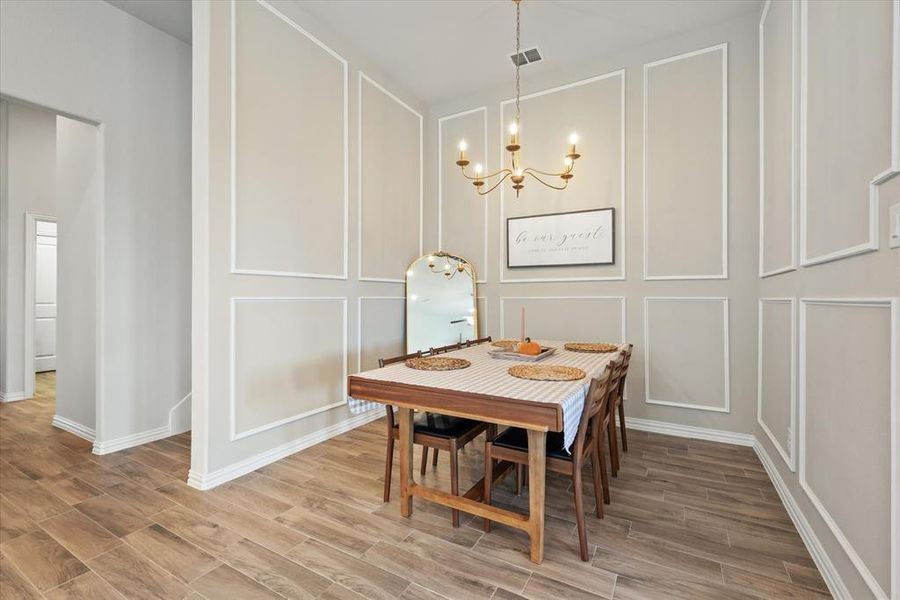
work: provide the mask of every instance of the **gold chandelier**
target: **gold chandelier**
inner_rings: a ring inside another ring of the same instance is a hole
[[[575,162],[580,156],[576,149],[578,138],[576,133],[570,133],[568,150],[564,158],[562,172],[548,172],[529,167],[525,168],[521,166],[520,154],[521,146],[519,138],[520,104],[520,0],[512,0],[516,6],[516,74],[515,121],[509,125],[509,142],[505,147],[510,154],[511,166],[489,174],[484,174],[482,164],[474,165],[474,175],[470,175],[465,171],[470,162],[466,157],[467,143],[462,139],[459,144],[459,157],[456,162],[465,178],[471,181],[478,194],[483,196],[494,190],[509,177],[517,197],[523,188],[526,174],[546,186],[556,190],[565,190],[573,176]],[[560,178],[561,183],[555,184],[545,180],[541,177]],[[485,183],[498,178],[488,189],[484,190]]]

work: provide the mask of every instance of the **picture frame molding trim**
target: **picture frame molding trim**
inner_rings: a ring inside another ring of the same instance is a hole
[[[621,77],[620,102],[620,138],[620,174],[621,186],[619,203],[622,227],[627,228],[626,205],[627,170],[626,163],[626,90],[627,78],[626,69],[622,68],[598,75],[578,80],[521,96],[521,100],[526,100],[615,77]],[[545,277],[519,278],[510,278],[506,276],[505,262],[502,254],[505,250],[505,200],[504,185],[499,187],[500,197],[499,242],[501,247],[499,284],[567,282],[608,281],[624,281],[627,277],[626,256],[627,252],[624,235],[622,238],[621,269],[620,275],[604,276]],[[503,123],[503,107],[516,101],[514,97],[500,102],[499,107],[499,116],[500,164],[502,165],[506,152],[502,143],[505,131]]]
[[[729,255],[728,251],[729,241],[729,159],[729,136],[728,132],[729,118],[728,73],[728,43],[726,42],[643,64],[643,93],[642,104],[643,108],[642,155],[642,197],[643,213],[642,217],[643,247],[643,280],[711,280],[728,279]],[[716,51],[722,51],[722,82],[721,86],[722,100],[722,268],[721,274],[649,275],[648,244],[648,191],[647,176],[648,108],[649,70],[654,67]]]
[[[230,218],[229,223],[230,273],[238,275],[254,275],[316,279],[348,280],[349,242],[349,196],[350,192],[349,171],[349,72],[348,61],[341,55],[309,32],[289,17],[265,0],[255,0],[255,3],[267,10],[276,17],[307,38],[341,63],[343,71],[342,81],[343,87],[343,197],[343,244],[342,248],[343,262],[343,269],[341,274],[314,273],[260,269],[246,269],[238,267],[237,250],[238,225],[237,214],[237,114],[236,109],[237,87],[237,25],[236,10],[237,0],[230,0],[229,71],[229,134],[228,138],[229,150],[229,200]]]

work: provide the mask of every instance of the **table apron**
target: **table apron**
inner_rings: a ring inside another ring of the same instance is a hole
[[[427,411],[503,425],[509,425],[537,431],[563,431],[562,406],[555,403],[532,402],[483,394],[420,386],[349,376],[348,381],[348,394],[355,399],[377,402],[420,411]]]

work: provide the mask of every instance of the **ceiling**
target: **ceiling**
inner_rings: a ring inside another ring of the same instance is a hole
[[[110,4],[188,44],[191,43],[192,33],[191,0],[105,0]]]
[[[510,82],[514,74],[509,56],[514,50],[514,6],[509,0],[297,0],[308,13],[367,55],[368,59],[421,100],[431,104],[473,92],[493,84]],[[545,61],[525,68],[532,75],[703,27],[761,10],[761,0],[527,0],[522,3],[522,49],[539,46]],[[106,0],[138,18],[190,44],[191,37],[191,0]]]
[[[490,85],[512,81],[514,73],[509,55],[515,50],[515,8],[511,0],[434,0],[428,1],[380,0],[302,1],[303,8],[367,55],[369,59],[420,99],[430,104],[476,91]],[[544,57],[543,62],[525,67],[523,75],[549,70],[709,25],[760,10],[761,0],[602,0],[525,0],[522,4],[522,49],[538,46]]]

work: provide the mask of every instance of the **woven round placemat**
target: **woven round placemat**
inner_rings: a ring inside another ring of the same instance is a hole
[[[610,353],[618,350],[618,345],[610,343],[594,343],[574,342],[564,343],[564,348],[569,351],[591,353]]]
[[[501,339],[503,340],[498,340],[491,342],[491,345],[495,347],[511,350],[519,341],[514,339]]]
[[[419,357],[406,360],[405,365],[410,368],[428,371],[443,371],[463,369],[471,365],[470,361],[461,358],[441,357]]]
[[[579,368],[560,365],[532,365],[516,365],[509,368],[508,373],[512,376],[523,379],[545,381],[572,381],[582,379],[586,377],[586,373]]]

